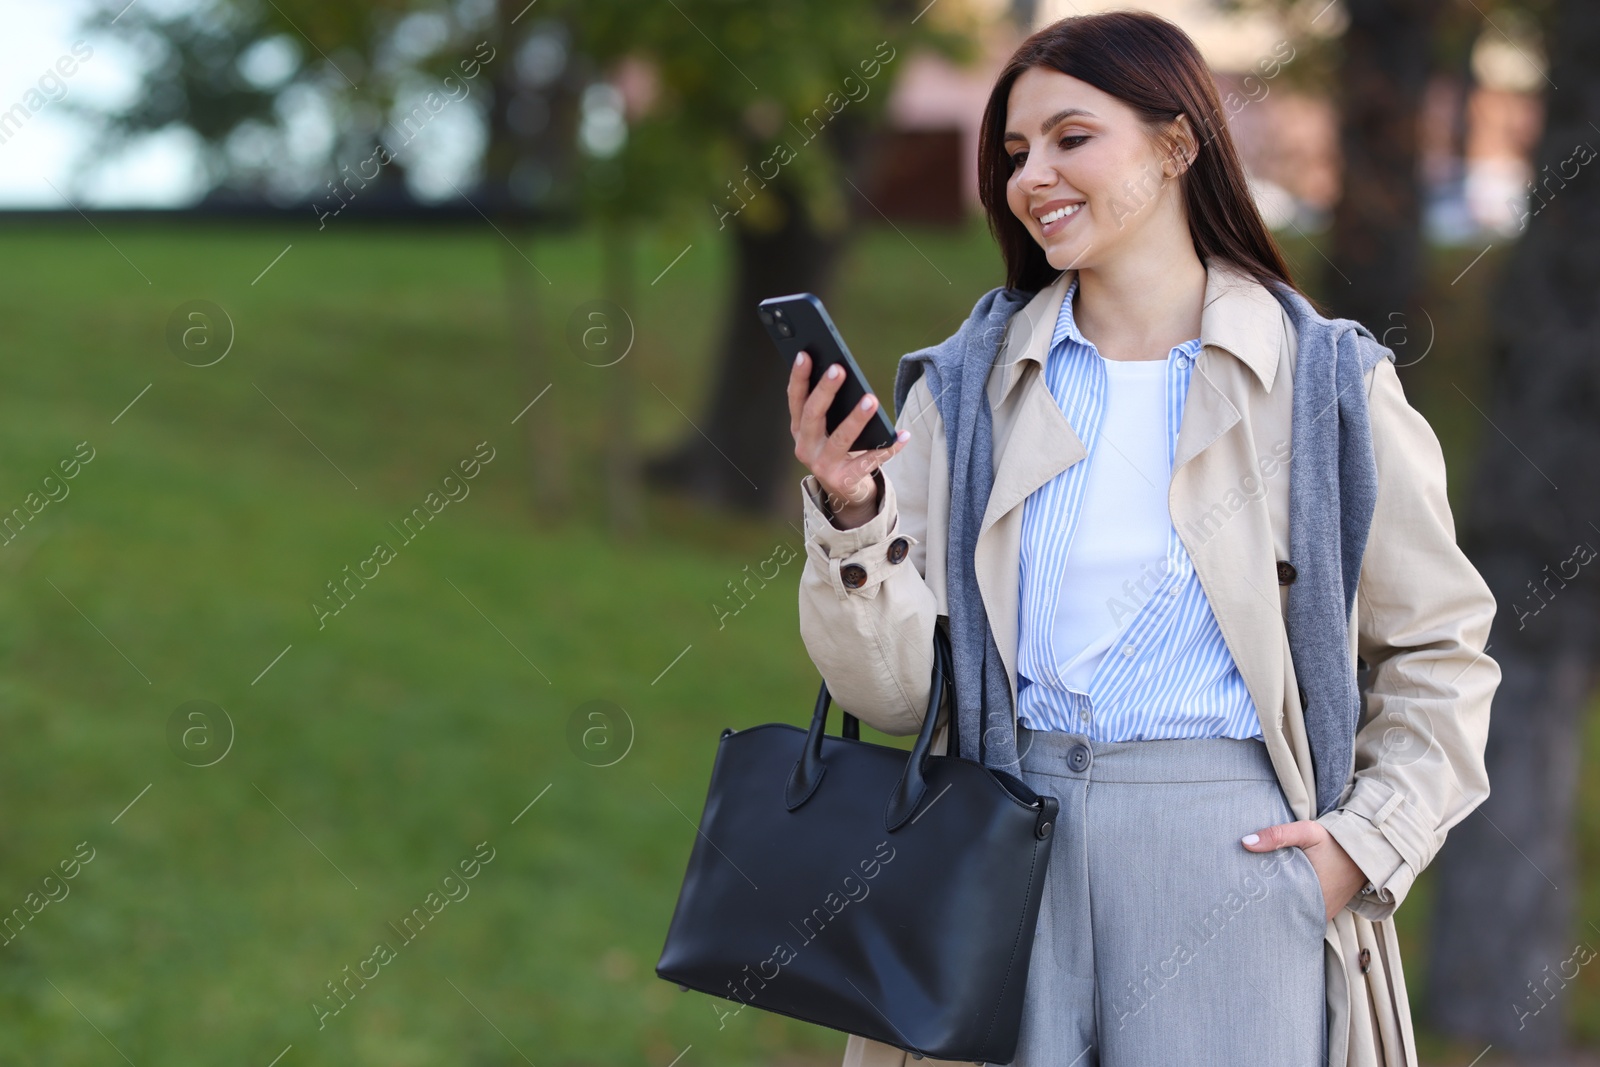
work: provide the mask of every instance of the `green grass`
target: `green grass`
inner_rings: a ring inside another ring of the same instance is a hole
[[[0,554],[0,706],[7,744],[0,784],[0,911],[19,905],[80,841],[96,849],[62,901],[48,905],[0,954],[0,1063],[120,1062],[110,1043],[137,1064],[266,1063],[292,1044],[281,1064],[520,1064],[577,1065],[666,1064],[691,1044],[696,1064],[836,1064],[842,1036],[761,1012],[743,1012],[720,1028],[713,998],[681,992],[652,973],[690,848],[719,729],[807,717],[818,680],[795,628],[796,563],[721,630],[714,609],[728,582],[798,536],[788,523],[711,517],[669,500],[650,499],[640,537],[605,535],[600,455],[610,380],[568,353],[561,338],[570,309],[600,294],[598,246],[583,233],[536,241],[528,254],[553,283],[534,286],[542,370],[516,362],[503,270],[507,247],[489,228],[116,227],[101,235],[75,219],[0,234],[7,269],[0,304],[9,357],[0,366],[0,509],[16,506],[83,440],[96,457]],[[887,390],[899,354],[946,337],[999,276],[997,257],[979,223],[964,232],[871,231],[850,254],[830,306],[872,379]],[[706,389],[729,263],[710,231],[653,286],[685,242],[645,237],[638,247],[637,435],[650,450],[694,431],[649,383],[694,415]],[[226,360],[202,369],[178,361],[163,340],[168,314],[193,298],[221,304],[238,330]],[[227,756],[211,767],[186,766],[167,746],[168,720],[179,705],[198,698],[224,706],[237,732]],[[578,492],[569,515],[535,515],[530,502],[532,420],[557,425]],[[589,767],[568,747],[569,720],[594,699],[622,706],[635,736],[623,760]],[[496,856],[411,944],[388,931],[484,840]],[[496,458],[409,544],[389,529],[485,440]],[[393,960],[320,1030],[312,1001],[383,939],[399,947]],[[309,604],[383,540],[397,555],[321,629]],[[1430,388],[1449,447],[1464,451],[1477,431],[1453,390]],[[1449,370],[1472,380],[1474,354],[1458,345]],[[515,426],[510,420],[548,383],[552,388]]]
[[[0,1062],[116,1062],[108,1040],[136,1063],[266,1063],[292,1043],[284,1064],[522,1063],[557,1064],[667,1063],[691,1043],[702,1064],[836,1063],[842,1036],[754,1011],[719,1024],[711,997],[682,993],[652,973],[691,844],[719,729],[807,715],[817,682],[794,623],[794,567],[719,631],[713,606],[743,569],[800,540],[788,524],[707,517],[670,501],[651,501],[644,534],[621,542],[602,534],[599,449],[609,382],[560,342],[567,310],[598,295],[598,251],[582,234],[535,242],[528,254],[554,282],[534,289],[552,389],[515,427],[510,421],[544,386],[512,353],[501,240],[486,227],[439,230],[107,227],[108,241],[78,220],[0,235],[8,269],[0,309],[9,343],[0,390],[0,502],[12,507],[83,440],[96,456],[0,555],[0,656],[7,757],[0,781],[0,907],[18,906],[84,840],[96,857],[0,954]],[[911,249],[874,237],[850,264],[835,307],[880,381],[890,381],[897,353],[953,330],[992,265],[969,235],[917,235],[955,282],[947,287]],[[694,413],[704,392],[727,264],[709,233],[655,286],[640,285],[634,372]],[[167,315],[193,298],[222,305],[238,331],[232,352],[211,368],[180,363],[164,343]],[[579,492],[569,516],[532,514],[527,430],[536,418],[559,424]],[[188,767],[167,746],[168,717],[196,698],[223,705],[237,730],[230,752],[213,767]],[[584,764],[567,746],[569,718],[592,699],[621,705],[636,733],[626,759],[603,769]],[[411,944],[388,931],[483,840],[496,856]],[[409,544],[390,529],[483,440],[496,458]],[[383,539],[397,555],[321,629],[309,603]],[[386,939],[397,956],[322,1029],[312,1001]],[[648,387],[638,401],[639,438],[652,449],[694,430]],[[638,257],[647,283],[680,249],[643,241]],[[880,317],[874,300],[920,297],[924,310]],[[877,259],[905,273],[899,290],[872,284]],[[255,285],[251,281],[292,240],[293,248]]]

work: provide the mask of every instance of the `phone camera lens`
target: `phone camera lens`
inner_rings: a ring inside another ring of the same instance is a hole
[[[777,328],[781,337],[788,338],[794,336],[794,331],[788,322],[780,319],[777,324]]]
[[[763,324],[769,327],[773,326],[773,317],[771,313],[764,309],[759,310],[759,316]]]

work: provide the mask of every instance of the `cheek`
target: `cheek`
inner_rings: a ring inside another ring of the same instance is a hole
[[[1096,186],[1102,202],[1109,208],[1118,208],[1124,214],[1137,213],[1150,202],[1159,189],[1159,182],[1144,178],[1136,166],[1120,167],[1110,168],[1097,179]]]
[[[1092,215],[1098,210],[1103,210],[1108,201],[1117,195],[1118,191],[1115,183],[1109,183],[1099,168],[1094,166],[1082,166],[1076,173],[1074,179],[1075,187],[1088,202],[1085,207],[1085,211]]]
[[[1016,187],[1016,179],[1007,179],[1005,189],[1005,195],[1006,205],[1010,205],[1011,213],[1016,220],[1022,224],[1022,228],[1034,236],[1034,240],[1038,240],[1038,235],[1034,234],[1035,226],[1034,220],[1027,212],[1027,195]]]
[[[1006,188],[1006,198],[1008,205],[1013,213],[1024,225],[1028,225],[1027,208],[1027,197],[1018,189],[1014,171],[1012,176],[1007,179]]]

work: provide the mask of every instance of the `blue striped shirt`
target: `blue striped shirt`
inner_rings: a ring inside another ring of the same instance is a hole
[[[1101,355],[1077,329],[1071,308],[1078,283],[1076,278],[1065,294],[1043,370],[1049,389],[1087,451],[1087,457],[1058,474],[1025,499],[1020,557],[1018,718],[1031,729],[1072,731],[1099,741],[1146,740],[1162,738],[1261,738],[1258,712],[1224,640],[1186,549],[1168,518],[1165,568],[1150,597],[1128,620],[1081,692],[1063,682],[1054,642],[1063,571],[1082,506],[1087,476],[1097,454],[1098,429],[1105,407],[1108,377]],[[1165,380],[1168,483],[1192,367],[1203,345],[1197,337],[1170,350]]]

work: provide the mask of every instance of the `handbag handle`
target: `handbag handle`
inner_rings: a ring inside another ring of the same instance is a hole
[[[936,623],[934,630],[934,665],[931,677],[928,705],[917,740],[908,758],[905,771],[888,799],[885,818],[887,829],[892,832],[905,822],[917,808],[926,789],[926,765],[937,724],[938,711],[947,683],[952,689],[951,714],[954,715],[953,659],[948,636]],[[805,803],[819,786],[827,768],[822,755],[823,740],[831,698],[825,680],[821,686],[805,745],[786,783],[785,799],[788,810],[793,811]],[[851,740],[859,737],[858,720],[848,712],[843,712],[845,736]],[[956,730],[948,730],[948,754],[955,755]]]

